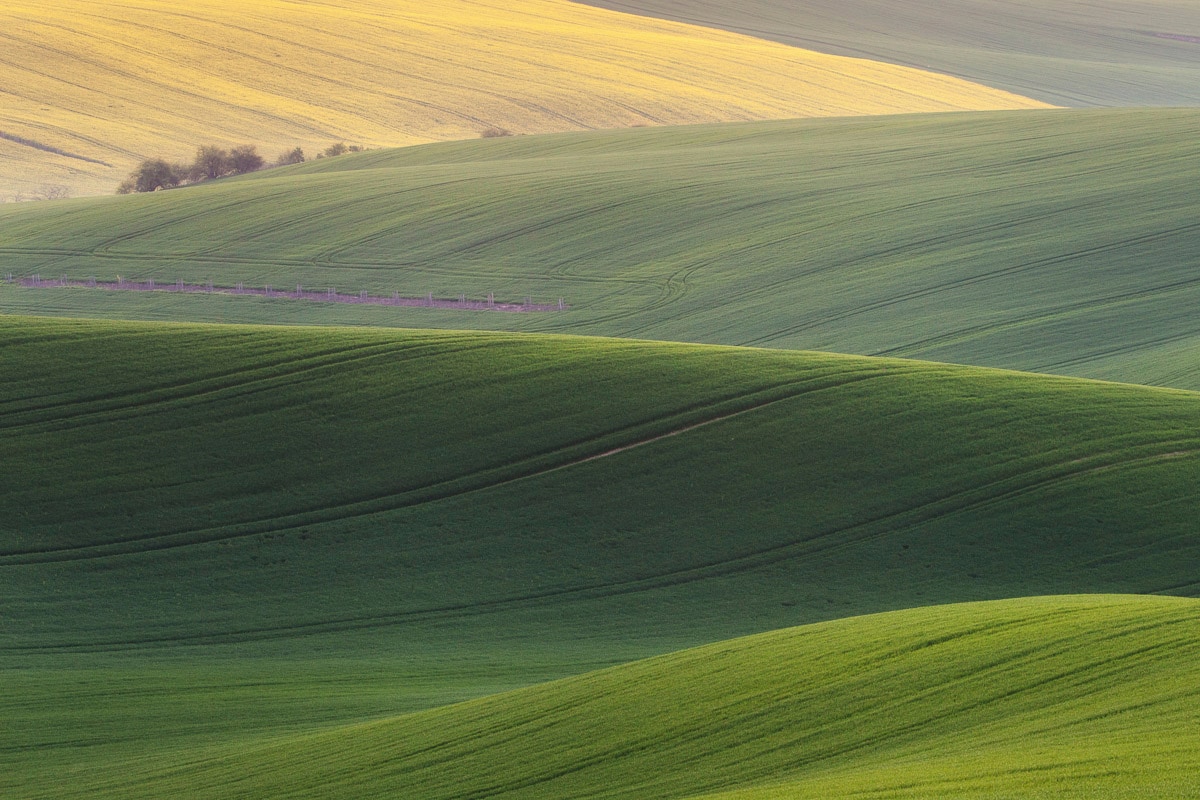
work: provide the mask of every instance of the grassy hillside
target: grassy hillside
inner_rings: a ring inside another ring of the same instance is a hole
[[[402,656],[403,668],[376,677],[405,706],[768,628],[916,604],[1080,590],[1193,593],[1200,398],[1190,393],[907,362],[777,351],[502,334],[159,325],[4,318],[0,369],[4,371],[0,543],[4,665],[63,668],[129,658],[223,664],[210,677],[287,674],[292,659],[351,659],[353,675]],[[303,680],[325,682],[328,663]]]
[[[1200,295],[1200,239],[1193,209],[1200,151],[1195,135],[1200,112],[1185,110],[1023,112],[780,122],[562,135],[441,144],[351,156],[152,196],[46,203],[0,209],[0,271],[25,275],[203,281],[425,295],[567,300],[568,313],[497,315],[419,308],[373,308],[237,298],[0,287],[0,308],[8,312],[194,320],[536,330],[897,355],[1200,389],[1200,349],[1193,318]]]
[[[656,623],[683,632],[756,628],[758,623],[726,616],[728,597],[795,622],[923,602],[1080,590],[1193,592],[1192,562],[1200,397],[1192,393],[901,361],[778,351],[503,334],[157,325],[2,318],[4,390],[1,568],[8,573],[5,642],[21,649],[130,647],[246,641],[363,628],[399,631],[448,613],[525,613],[577,602],[580,613],[654,596],[704,604],[710,610]],[[738,587],[756,585],[749,602]]]
[[[729,30],[823,52],[873,59],[948,73],[1060,105],[1075,106],[1199,105],[1200,97],[1200,7],[1189,0],[1124,0],[1107,3],[1081,3],[1064,0],[831,0],[740,0],[734,4],[715,0],[579,0],[590,5]]]
[[[491,126],[519,133],[819,115],[1032,107],[1039,104],[1003,92],[926,72],[814,53],[726,33],[598,10],[559,0],[440,0],[432,1],[338,0],[328,3],[293,3],[282,0],[200,0],[183,7],[168,0],[136,0],[116,5],[96,0],[25,0],[0,9],[0,48],[6,79],[0,111],[0,197],[52,181],[89,193],[110,193],[139,156],[190,157],[199,143],[254,143],[274,153],[300,144],[312,151],[342,138],[363,145],[397,145],[436,139],[473,138]]]
[[[19,794],[28,798],[115,797],[273,798],[395,796],[410,798],[725,798],[868,797],[945,798],[1190,796],[1197,788],[1200,620],[1195,600],[1117,596],[1039,598],[930,608],[836,621],[735,640],[446,708],[251,745],[210,750],[170,766],[134,762]]]
[[[647,342],[460,332],[148,324],[0,317],[0,465],[0,609],[0,719],[0,793],[15,797],[153,793],[165,764],[200,764],[268,743],[375,720],[727,637],[854,614],[946,602],[1066,592],[1150,592],[1191,595],[1197,591],[1195,516],[1200,473],[1200,394],[886,359]],[[194,782],[197,793],[225,786],[223,778]]]

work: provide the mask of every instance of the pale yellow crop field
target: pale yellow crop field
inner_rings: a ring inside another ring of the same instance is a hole
[[[269,159],[287,147],[302,145],[310,154],[335,140],[375,147],[474,136],[493,125],[518,133],[809,116],[1036,107],[1035,101],[945,76],[874,62],[825,55],[714,30],[611,12],[557,0],[190,0],[6,0],[0,13],[0,199],[47,184],[68,184],[76,194],[110,192],[141,156],[187,159],[199,143],[256,143]]]

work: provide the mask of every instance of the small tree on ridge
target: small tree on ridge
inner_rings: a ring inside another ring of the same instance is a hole
[[[142,162],[118,188],[118,193],[125,194],[136,192],[149,192],[176,187],[185,180],[185,169],[180,165],[173,165],[162,159],[149,159]]]
[[[247,144],[234,147],[230,152],[228,158],[228,165],[233,174],[242,174],[262,169],[265,163],[264,159],[258,154],[254,145]]]
[[[191,180],[196,181],[214,179],[224,176],[231,171],[230,156],[227,151],[214,145],[205,145],[198,148],[196,157],[191,168],[189,176]]]
[[[301,147],[296,147],[291,150],[281,153],[274,163],[278,166],[283,166],[305,162],[305,156]]]

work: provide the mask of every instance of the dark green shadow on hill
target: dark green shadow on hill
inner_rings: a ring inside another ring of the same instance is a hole
[[[795,624],[916,605],[1066,592],[1197,593],[1195,512],[1200,474],[1200,394],[890,359],[648,342],[462,332],[190,325],[0,318],[2,520],[0,661],[5,671],[4,718],[15,720],[0,748],[12,781],[90,772],[100,763],[169,758],[233,738],[256,739],[436,705],[696,644]]]

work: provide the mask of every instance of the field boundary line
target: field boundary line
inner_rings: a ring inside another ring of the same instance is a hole
[[[533,303],[531,294],[521,303],[496,301],[491,293],[486,299],[468,299],[464,293],[456,299],[435,296],[431,292],[422,297],[402,296],[397,292],[387,295],[374,295],[365,290],[350,294],[341,293],[332,287],[322,290],[305,289],[299,284],[294,290],[276,289],[270,284],[260,287],[246,287],[242,281],[232,287],[215,285],[211,282],[200,284],[187,283],[181,280],[158,284],[151,278],[144,281],[126,280],[108,281],[68,279],[64,276],[57,279],[45,280],[38,275],[15,278],[10,274],[5,276],[5,282],[29,289],[63,288],[111,291],[156,292],[206,295],[243,296],[324,303],[336,303],[401,307],[419,307],[475,311],[518,313],[565,311],[571,308],[562,297],[555,303]]]

